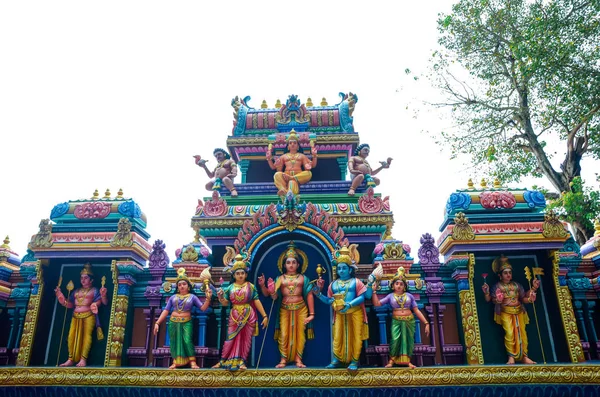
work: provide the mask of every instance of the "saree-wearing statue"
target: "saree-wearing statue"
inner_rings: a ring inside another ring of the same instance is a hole
[[[86,264],[80,273],[80,278],[81,288],[77,289],[66,299],[59,286],[54,290],[59,304],[69,309],[74,308],[74,310],[68,334],[68,360],[60,365],[62,367],[71,366],[77,363],[76,367],[83,367],[87,365],[88,356],[92,346],[92,337],[94,328],[98,328],[99,340],[103,338],[97,317],[99,304],[108,305],[107,290],[103,285],[99,290],[93,286],[93,279],[94,275],[90,264]]]
[[[317,281],[317,286],[313,291],[322,302],[332,306],[334,310],[333,337],[333,361],[325,368],[338,368],[347,363],[349,371],[357,371],[363,342],[368,339],[369,335],[366,312],[364,302],[365,298],[370,299],[372,295],[372,289],[367,289],[360,279],[354,277],[359,256],[355,245],[351,245],[350,249],[345,246],[336,252],[333,263],[336,268],[338,278],[329,285],[326,297],[320,291],[325,281],[321,279]]]
[[[308,339],[313,339],[314,335],[309,325],[314,318],[314,300],[308,278],[303,275],[307,268],[308,260],[306,254],[296,248],[293,242],[289,243],[287,250],[280,257],[278,261],[279,270],[284,273],[275,279],[269,278],[266,286],[264,274],[257,279],[264,296],[269,296],[274,300],[281,298],[279,315],[276,325],[275,338],[278,342],[281,359],[275,368],[283,368],[290,362],[295,362],[298,368],[305,368],[302,359],[307,337],[305,331],[308,327]],[[303,264],[301,273],[298,272],[300,255],[302,256]]]
[[[376,293],[372,295],[372,301],[374,306],[390,305],[392,309],[391,335],[389,349],[390,359],[388,363],[385,367],[390,369],[394,364],[416,368],[411,362],[410,363],[414,348],[414,338],[416,326],[413,314],[417,316],[423,325],[425,323],[425,333],[428,337],[430,332],[430,327],[425,317],[418,308],[416,301],[413,295],[407,292],[408,286],[405,277],[405,271],[403,267],[399,267],[395,276],[391,279],[391,284],[394,292],[387,295],[380,300]],[[369,281],[366,289],[377,289],[376,284]]]
[[[165,308],[155,323],[154,328],[154,335],[158,334],[160,324],[165,321],[170,312],[171,314],[170,320],[168,326],[170,345],[170,350],[173,362],[169,369],[173,369],[177,367],[181,367],[189,364],[192,369],[199,369],[196,363],[195,350],[192,339],[193,333],[193,328],[191,318],[191,311],[194,306],[198,307],[202,311],[206,311],[209,306],[212,293],[208,287],[205,291],[206,299],[203,305],[199,298],[192,293],[194,285],[186,275],[184,268],[179,268],[176,282],[177,288],[177,293],[170,297]]]
[[[252,337],[259,334],[256,310],[262,315],[261,327],[265,330],[269,322],[266,313],[259,299],[257,291],[254,285],[246,280],[247,276],[247,266],[242,255],[237,254],[234,263],[229,270],[234,281],[224,289],[219,289],[217,295],[220,303],[224,306],[231,305],[226,341],[223,346],[221,360],[212,368],[224,368],[231,371],[246,370],[248,357],[252,343]]]
[[[511,365],[518,361],[527,364],[537,364],[528,357],[528,339],[526,331],[526,326],[529,322],[529,318],[526,310],[523,304],[536,302],[536,292],[539,287],[540,283],[539,279],[534,279],[532,287],[526,294],[522,285],[516,282],[512,281],[512,267],[506,256],[502,256],[493,261],[492,266],[493,271],[499,276],[500,281],[493,286],[491,292],[488,284],[484,283],[482,287],[485,297],[486,302],[492,301],[495,305],[495,311],[494,318],[495,322],[503,327],[505,333],[504,342],[508,358],[507,364]]]

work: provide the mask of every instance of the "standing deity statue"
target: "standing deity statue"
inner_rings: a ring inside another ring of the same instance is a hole
[[[416,324],[413,312],[425,326],[425,333],[428,337],[430,332],[429,324],[423,314],[418,308],[416,301],[413,295],[408,292],[408,285],[406,281],[404,268],[400,267],[397,272],[391,280],[391,284],[393,291],[380,300],[376,293],[372,294],[372,301],[374,306],[390,305],[392,309],[391,336],[389,345],[390,359],[388,363],[385,367],[390,368],[396,364],[416,368],[411,362],[410,363],[414,348],[414,339]],[[367,285],[367,289],[376,289],[377,285],[370,276]]]
[[[287,150],[288,152],[279,157],[274,161],[272,161],[272,150],[270,144],[266,154],[266,158],[270,168],[276,171],[274,178],[274,183],[278,190],[278,195],[285,196],[289,188],[296,196],[299,192],[299,185],[309,182],[312,176],[311,169],[317,167],[317,149],[311,141],[311,150],[312,160],[310,160],[303,153],[299,153],[299,138],[293,129],[287,139]]]
[[[206,311],[209,306],[212,293],[209,287],[205,289],[206,299],[203,305],[200,300],[193,292],[193,284],[187,276],[184,268],[179,268],[176,281],[177,293],[170,297],[165,308],[155,323],[154,328],[154,335],[158,334],[160,324],[165,321],[167,316],[171,313],[168,328],[170,344],[170,350],[173,362],[169,369],[184,366],[189,364],[192,369],[198,369],[195,352],[194,344],[192,339],[193,333],[193,326],[191,312],[194,305],[202,311]]]
[[[258,335],[258,320],[256,310],[262,315],[262,328],[266,329],[268,322],[266,313],[259,299],[258,293],[254,285],[247,281],[248,270],[243,255],[237,254],[233,264],[229,270],[232,275],[232,283],[225,288],[217,291],[218,300],[224,306],[231,305],[226,340],[222,348],[221,360],[212,368],[224,368],[231,371],[247,369],[247,360],[252,344],[252,337]]]
[[[302,361],[306,338],[305,330],[309,327],[311,322],[314,318],[314,300],[308,278],[303,275],[308,265],[308,258],[303,252],[295,247],[294,243],[290,242],[287,250],[279,258],[278,267],[283,274],[275,279],[269,278],[266,286],[264,274],[257,279],[264,296],[269,296],[274,300],[281,298],[281,305],[275,333],[275,338],[278,342],[281,359],[275,368],[283,368],[290,362],[295,362],[298,368],[306,367]],[[299,258],[302,254],[303,264],[301,272],[299,272]],[[311,327],[307,338],[312,339],[313,335]]]
[[[238,168],[236,163],[231,158],[228,152],[221,148],[217,148],[213,152],[217,162],[217,165],[212,173],[207,167],[205,163],[209,160],[204,160],[198,155],[194,156],[196,164],[205,170],[206,173],[211,180],[205,186],[207,190],[217,190],[221,188],[221,183],[225,185],[230,192],[232,197],[237,197],[238,194],[233,182],[234,178],[237,176]]]
[[[334,310],[333,337],[333,361],[325,368],[336,368],[341,367],[343,363],[348,364],[348,370],[357,371],[363,342],[368,339],[369,335],[366,312],[364,303],[365,298],[372,299],[372,289],[368,289],[354,274],[357,269],[358,255],[355,245],[351,245],[352,252],[348,247],[343,247],[336,252],[333,264],[336,268],[338,278],[329,285],[326,297],[320,291],[324,284],[324,279],[319,279],[313,291],[322,302],[332,306]]]
[[[67,299],[62,292],[59,285],[55,288],[55,294],[59,304],[69,309],[74,308],[73,314],[68,335],[68,360],[60,365],[62,367],[71,366],[77,363],[76,367],[83,367],[87,365],[88,356],[92,345],[92,337],[94,329],[101,327],[97,316],[98,312],[98,305],[103,304],[108,305],[107,290],[103,285],[99,290],[93,286],[93,279],[94,275],[90,264],[86,264],[80,273],[80,279],[81,287],[75,290]],[[98,333],[101,335],[101,328]],[[102,336],[97,339],[104,339]]]
[[[522,285],[512,280],[512,267],[507,258],[503,255],[493,261],[492,266],[493,270],[501,280],[493,286],[491,290],[488,284],[484,283],[482,287],[485,297],[486,302],[492,301],[495,305],[494,319],[496,323],[502,326],[505,334],[504,341],[505,347],[508,357],[507,364],[512,365],[518,360],[525,364],[536,364],[528,356],[528,339],[526,331],[526,326],[529,322],[529,318],[526,310],[523,304],[530,303],[534,303],[536,299],[536,292],[539,287],[540,283],[538,279],[534,279],[532,288],[526,293]]]
[[[354,156],[350,157],[348,164],[348,168],[352,178],[351,186],[348,192],[348,195],[353,196],[356,190],[366,178],[368,186],[377,186],[380,184],[380,180],[373,175],[375,175],[385,168],[389,168],[392,158],[388,158],[386,161],[380,161],[381,166],[373,171],[366,159],[370,152],[370,146],[367,144],[361,144],[356,148]]]

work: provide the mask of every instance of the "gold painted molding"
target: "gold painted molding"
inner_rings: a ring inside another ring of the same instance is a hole
[[[359,369],[354,375],[343,369],[270,369],[250,370],[232,373],[221,369],[205,369],[195,370],[183,369],[173,370],[150,368],[46,368],[22,368],[6,367],[0,368],[0,386],[106,386],[183,388],[187,387],[206,388],[327,388],[427,386],[451,386],[525,384],[600,384],[600,365],[560,364],[562,365],[467,366],[423,367],[412,370],[405,368],[375,368]]]

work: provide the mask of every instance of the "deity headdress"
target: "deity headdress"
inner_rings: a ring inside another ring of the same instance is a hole
[[[176,270],[178,275],[175,281],[176,285],[179,281],[186,281],[189,285],[191,290],[192,289],[194,288],[194,283],[187,277],[185,268],[182,267]]]
[[[238,270],[244,270],[247,274],[248,270],[248,266],[246,261],[247,259],[241,254],[237,254],[234,259],[233,263],[231,264],[227,270],[232,274],[233,274]]]
[[[299,138],[295,130],[293,129],[292,129],[286,139],[286,143],[288,143],[291,141],[299,141]]]
[[[358,145],[357,148],[355,150],[355,155],[357,156],[359,155],[361,150],[366,147],[366,148],[370,148],[369,144],[365,143]]]
[[[396,281],[401,280],[405,285],[406,288],[407,286],[407,282],[404,266],[403,268],[402,266],[398,268],[396,274],[392,277],[391,282],[392,287],[394,285]]]
[[[287,250],[283,252],[279,257],[277,264],[280,272],[284,274],[285,264],[287,258],[293,258],[297,260],[299,266],[302,265],[300,273],[304,274],[308,266],[308,258],[306,253],[302,250],[298,249],[293,241],[289,242]]]
[[[339,264],[344,263],[356,270],[358,269],[357,264],[360,260],[360,255],[358,251],[358,244],[352,244],[348,247],[344,246],[334,252],[332,264],[337,266]]]
[[[228,159],[232,158],[231,157],[228,152],[224,149],[220,148],[216,148],[213,152],[213,155],[215,155],[219,152],[221,152],[223,153],[225,158]]]
[[[512,265],[508,262],[508,258],[503,255],[501,255],[501,256],[493,261],[492,266],[492,270],[497,274],[501,274],[504,270],[508,269],[512,270]]]
[[[92,265],[88,263],[84,265],[84,266],[80,273],[80,275],[87,275],[92,278],[94,277],[94,275],[92,269]]]

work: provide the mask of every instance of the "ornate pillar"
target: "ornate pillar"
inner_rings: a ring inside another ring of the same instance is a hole
[[[247,173],[249,168],[250,162],[250,160],[244,159],[239,161],[238,166],[241,172],[241,183],[246,183],[247,177]]]
[[[337,160],[340,171],[341,179],[342,181],[346,179],[346,175],[348,167],[348,158],[346,157],[337,157],[336,160]]]
[[[553,278],[555,287],[557,294],[559,310],[563,324],[567,342],[570,358],[573,363],[584,361],[583,348],[581,344],[579,333],[573,309],[570,292],[566,282],[566,276],[569,268],[560,266],[561,260],[560,252],[555,251],[552,253],[553,263]]]
[[[43,274],[41,261],[33,262],[26,262],[21,265],[20,273],[25,276],[32,275],[31,284],[31,291],[27,307],[27,311],[19,344],[19,353],[16,362],[16,366],[28,366],[30,360],[34,334],[37,326],[37,321],[39,313],[40,302],[44,287]]]
[[[595,327],[593,317],[594,319],[594,312],[596,304],[596,301],[587,301],[587,312],[586,321],[590,331],[589,335],[590,337],[589,341],[595,344],[596,350],[596,358],[600,358],[600,346],[598,342],[598,338]]]
[[[125,334],[125,330],[127,323],[127,315],[129,308],[129,299],[131,291],[131,287],[136,283],[135,276],[143,271],[142,266],[133,261],[118,261],[112,260],[111,269],[113,276],[114,291],[112,297],[111,313],[108,334],[108,340],[104,366],[110,367],[121,366],[121,362],[124,351],[123,350]]]
[[[389,314],[389,309],[385,306],[378,307],[374,307],[378,319],[380,338],[380,344],[388,344],[387,335],[387,330],[386,321]]]
[[[458,261],[457,265],[452,277],[457,283],[457,289],[459,293],[459,299],[460,315],[462,320],[463,333],[467,364],[484,364],[482,349],[478,317],[473,283],[475,260],[473,253],[467,255],[457,255],[450,258]]]

